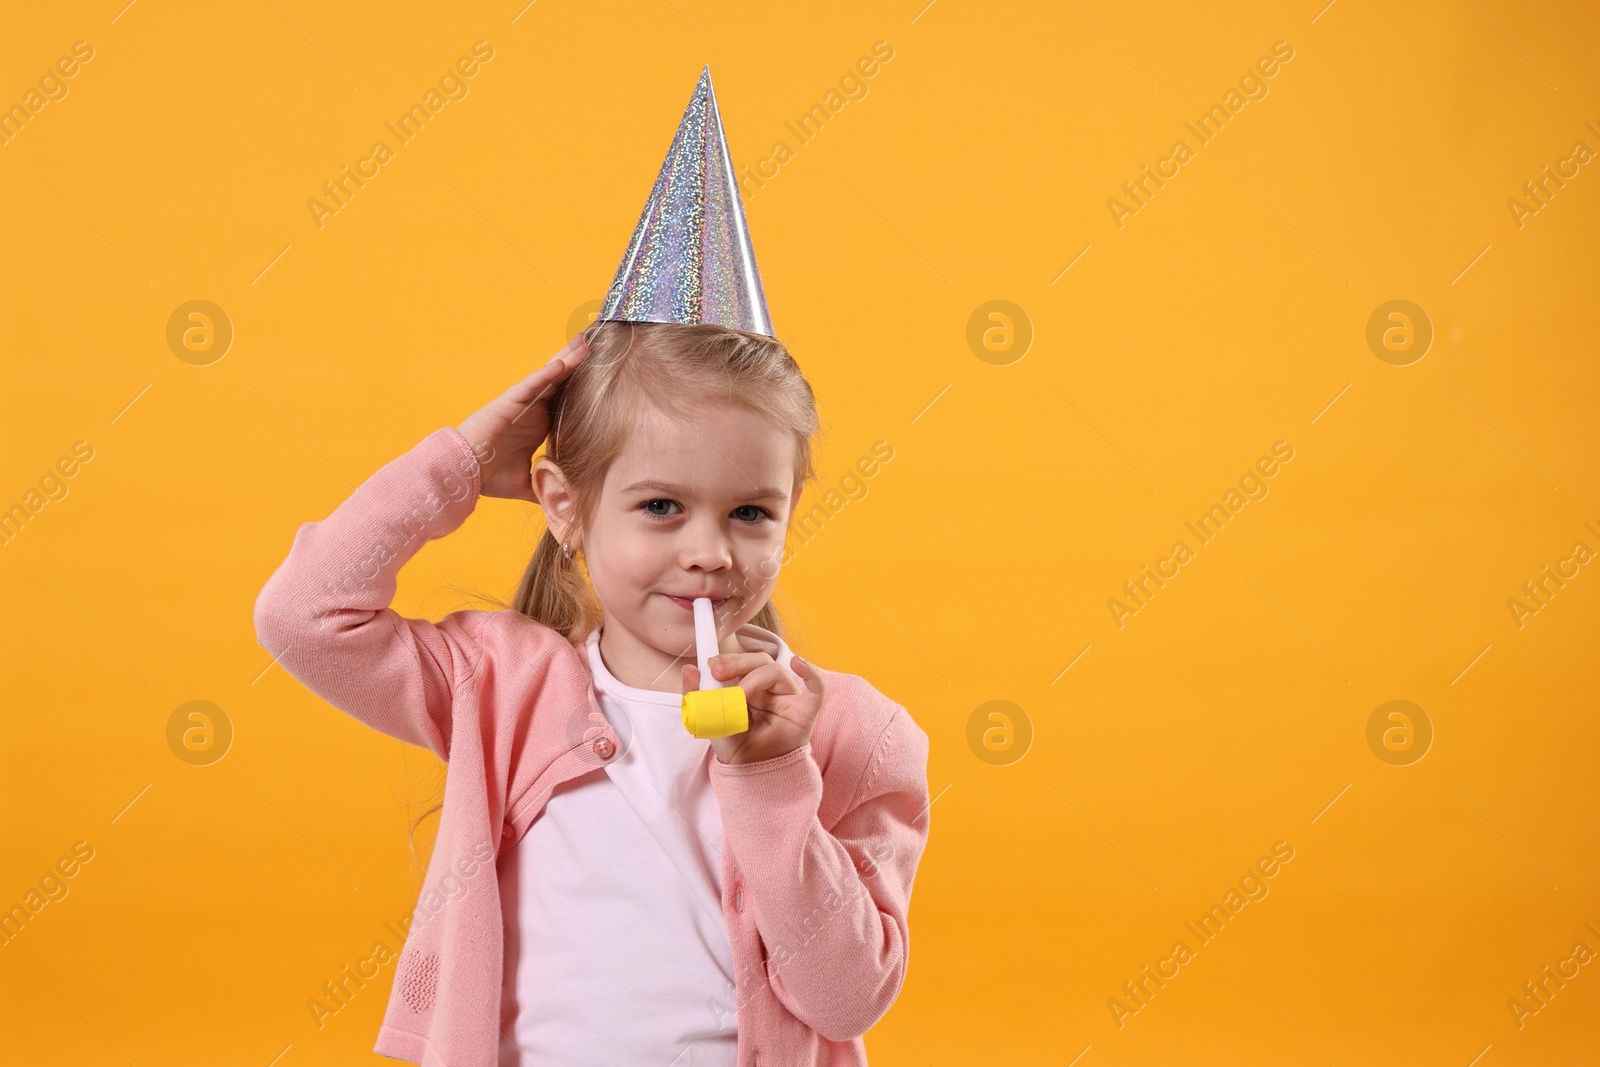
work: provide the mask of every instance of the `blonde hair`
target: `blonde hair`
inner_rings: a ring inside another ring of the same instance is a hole
[[[572,494],[581,526],[587,526],[594,516],[608,467],[626,445],[631,431],[644,424],[652,410],[673,419],[691,423],[707,403],[734,403],[760,414],[795,441],[794,477],[797,487],[815,479],[812,443],[820,425],[813,392],[784,344],[772,337],[712,324],[679,324],[602,321],[588,328],[589,355],[552,392],[548,399],[552,428],[544,455],[561,469]],[[579,564],[581,549],[569,559],[548,520],[509,607],[560,633],[572,644],[584,639],[602,621],[603,613]],[[770,598],[749,621],[781,636],[784,628]],[[425,811],[410,828],[414,858],[416,830],[428,816],[442,809],[442,801]]]

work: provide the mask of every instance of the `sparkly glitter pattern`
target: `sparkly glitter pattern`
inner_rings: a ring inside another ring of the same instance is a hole
[[[597,319],[620,321],[718,324],[774,337],[708,67],[704,67]]]

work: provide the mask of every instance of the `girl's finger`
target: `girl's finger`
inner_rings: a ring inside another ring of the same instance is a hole
[[[825,694],[825,684],[823,678],[810,663],[797,656],[791,656],[790,667],[810,691],[820,696]]]
[[[744,689],[748,698],[752,698],[760,694],[767,694],[773,696],[791,696],[800,695],[804,690],[804,686],[794,674],[774,661],[755,669],[744,676],[739,683],[740,688]]]
[[[589,349],[581,333],[572,339],[543,366],[533,371],[522,380],[512,386],[506,395],[508,399],[520,404],[534,399],[541,390],[561,379],[581,362],[588,355]]]
[[[764,652],[741,652],[739,653],[721,653],[712,658],[711,669],[714,677],[725,681],[737,678],[765,664],[776,662],[769,654]]]
[[[551,363],[560,358],[568,371],[575,367],[585,359],[590,351],[586,334],[580,333],[572,338],[556,356],[552,358]]]
[[[683,678],[684,694],[700,689],[699,668],[693,664],[685,664],[683,670]]]

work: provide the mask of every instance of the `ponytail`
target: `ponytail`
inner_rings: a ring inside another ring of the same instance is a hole
[[[561,633],[569,642],[576,643],[599,625],[601,614],[590,587],[578,564],[581,549],[569,559],[552,531],[547,526],[521,579],[512,604],[513,609]]]

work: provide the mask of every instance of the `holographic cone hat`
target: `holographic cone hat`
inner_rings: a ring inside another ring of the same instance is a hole
[[[709,72],[707,65],[701,74],[596,320],[691,324],[713,323],[768,336],[774,335]]]

